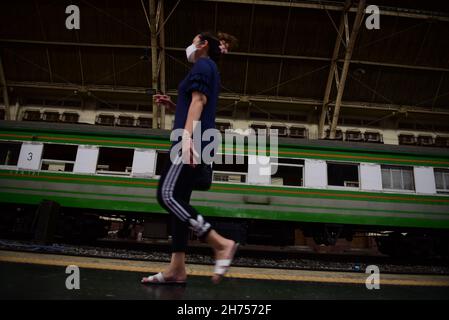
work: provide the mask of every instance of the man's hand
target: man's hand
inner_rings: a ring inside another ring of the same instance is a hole
[[[170,96],[167,95],[157,94],[153,96],[153,97],[156,103],[164,105],[170,111],[175,113],[176,105],[173,101],[172,103]]]
[[[182,155],[183,161],[185,164],[189,164],[190,166],[194,168],[199,162],[199,155],[196,150],[195,150],[193,141],[191,137],[185,135],[182,139]]]

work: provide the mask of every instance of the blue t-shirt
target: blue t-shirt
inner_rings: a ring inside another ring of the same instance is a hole
[[[192,98],[192,92],[196,91],[204,94],[207,98],[207,103],[204,107],[200,118],[201,124],[201,136],[203,135],[204,131],[211,128],[215,128],[215,118],[218,99],[220,88],[220,75],[216,63],[208,57],[199,58],[187,75],[180,83],[178,87],[178,97],[176,107],[175,117],[173,129],[184,128],[187,119],[188,113]],[[201,146],[201,151],[207,145],[214,140],[209,141],[202,141]]]

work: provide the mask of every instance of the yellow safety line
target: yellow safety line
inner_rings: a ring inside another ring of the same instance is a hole
[[[96,258],[74,257],[55,255],[53,259],[38,257],[42,254],[30,253],[20,253],[23,257],[12,256],[0,250],[0,262],[6,262],[32,264],[58,266],[76,265],[81,268],[135,272],[148,273],[153,273],[160,272],[162,267],[166,265],[166,263],[120,260],[104,258]],[[316,271],[318,272],[295,270],[283,270],[259,268],[254,269],[248,268],[234,267],[234,271],[230,271],[227,276],[231,278],[286,281],[309,282],[330,283],[355,284],[364,285],[368,274],[360,273],[330,272]],[[413,276],[401,275],[384,274],[380,273],[380,285],[419,286],[426,287],[430,286],[435,287],[449,287],[449,277],[445,276],[415,275]],[[212,276],[212,272],[204,270],[210,268],[212,271],[212,266],[194,265],[188,265],[188,274],[194,276]],[[304,274],[299,275],[293,273],[307,273],[322,274],[321,276]],[[146,266],[129,265],[134,263],[139,264],[145,263]],[[89,260],[95,260],[90,263]],[[280,272],[285,274],[278,274]]]

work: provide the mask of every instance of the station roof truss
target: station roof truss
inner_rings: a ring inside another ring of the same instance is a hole
[[[358,0],[309,1],[221,0],[81,0],[75,1],[43,0],[0,1],[0,79],[2,102],[7,106],[23,99],[52,99],[59,102],[79,100],[83,109],[85,101],[92,100],[113,110],[120,103],[147,105],[150,112],[165,114],[152,104],[151,94],[159,90],[176,96],[177,87],[190,67],[185,57],[185,48],[200,31],[222,31],[235,35],[239,40],[239,46],[223,58],[219,65],[222,82],[219,110],[266,112],[275,120],[277,112],[307,114],[323,129],[326,124],[334,131],[342,115],[369,115],[379,119],[420,119],[424,116],[429,121],[449,121],[449,6],[441,1]],[[70,30],[65,27],[66,7],[73,4],[80,8],[80,30]],[[369,15],[364,9],[372,3],[380,8],[380,29],[368,29],[364,24]]]

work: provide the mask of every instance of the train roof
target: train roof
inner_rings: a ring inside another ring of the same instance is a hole
[[[115,127],[86,124],[54,123],[45,122],[23,121],[12,121],[0,120],[0,130],[26,131],[55,132],[85,135],[90,135],[124,137],[154,138],[164,140],[168,140],[170,135],[170,130],[153,129],[143,128]],[[298,147],[310,149],[326,149],[343,150],[363,151],[379,153],[396,153],[416,155],[422,155],[444,157],[449,157],[449,148],[398,145],[357,142],[348,142],[344,141],[288,138],[279,137],[279,145],[292,148]]]

